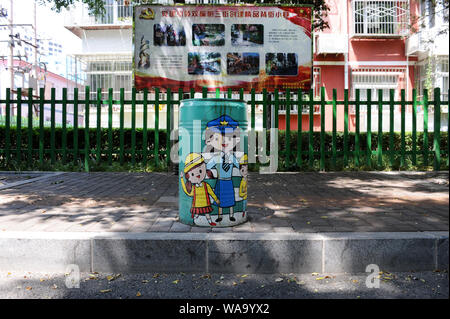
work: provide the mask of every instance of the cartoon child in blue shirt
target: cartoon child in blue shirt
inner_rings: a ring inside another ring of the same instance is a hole
[[[218,205],[219,214],[215,222],[222,222],[222,212],[223,208],[229,208],[229,220],[233,222],[237,219],[234,218],[235,194],[232,178],[233,167],[239,168],[239,162],[235,156],[234,151],[239,149],[240,135],[239,123],[227,115],[223,115],[218,118],[207,123],[205,134],[205,142],[207,146],[206,152],[215,152],[213,157],[207,162],[207,169],[215,168],[217,171],[217,181],[215,187],[214,192],[218,197],[220,201]]]

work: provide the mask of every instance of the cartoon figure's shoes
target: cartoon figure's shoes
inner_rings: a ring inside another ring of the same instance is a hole
[[[245,212],[243,212],[242,215],[242,217],[245,217]]]
[[[228,218],[231,220],[229,221],[233,221],[233,222],[237,220],[233,217]]]
[[[216,226],[217,224],[213,222],[210,222],[209,225],[212,226]]]
[[[222,217],[220,217],[216,219],[216,222],[221,222],[222,221]]]

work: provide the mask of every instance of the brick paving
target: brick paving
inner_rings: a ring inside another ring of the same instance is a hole
[[[93,173],[67,173],[0,190],[0,231],[97,232],[101,231],[112,232],[278,232],[282,233],[323,232],[373,232],[448,231],[449,199],[449,172],[342,172],[320,173],[280,173],[271,175],[249,174],[249,200],[248,204],[249,222],[232,228],[204,228],[187,226],[179,222],[177,207],[178,177],[167,173],[153,173],[97,172]]]

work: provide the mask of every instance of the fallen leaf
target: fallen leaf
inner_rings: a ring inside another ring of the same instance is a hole
[[[351,281],[354,283],[358,283],[358,280],[355,279]]]
[[[41,277],[40,282],[44,282],[45,280],[46,279],[42,278]]]
[[[101,293],[107,293],[112,291],[112,289],[106,289],[104,290],[100,290]]]
[[[153,278],[156,278],[160,276],[159,273],[155,273],[153,276]]]
[[[146,280],[142,280],[142,283],[148,283],[150,281]]]
[[[224,280],[225,277],[222,275],[221,277],[220,275],[220,280]]]
[[[9,276],[13,273],[9,272],[8,271],[7,276]]]
[[[284,279],[280,277],[280,278],[275,279],[275,282],[282,282]]]
[[[318,276],[320,274],[316,272],[314,272],[310,275],[314,276]]]
[[[331,278],[331,277],[327,275],[322,277],[317,277],[316,280],[321,280]]]
[[[328,216],[321,216],[322,219],[328,219]]]
[[[25,288],[25,289],[29,291],[32,290],[32,287],[28,286]]]
[[[242,275],[241,278],[245,278],[249,276],[246,274],[244,275]]]
[[[178,278],[177,280],[172,281],[172,283],[176,284],[180,283],[179,282]]]
[[[233,282],[232,285],[235,286],[238,284],[235,282]]]
[[[141,296],[141,293],[139,292],[137,292],[136,296],[139,297]]]
[[[107,280],[109,281],[113,281],[120,277],[122,275],[120,274],[115,274],[117,275],[113,275],[107,276]]]
[[[52,287],[52,289],[57,289],[58,287],[55,283]]]

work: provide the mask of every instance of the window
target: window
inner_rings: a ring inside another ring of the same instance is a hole
[[[409,4],[408,0],[353,0],[353,11],[354,35],[399,36],[407,34],[408,30],[409,16]]]
[[[389,100],[390,96],[390,90],[394,88],[396,97],[397,99],[400,87],[400,83],[405,80],[406,68],[358,68],[352,70],[351,74],[352,76],[352,94],[353,100],[356,96],[356,89],[360,89],[360,100],[365,101],[368,97],[368,90],[371,90],[371,99],[374,101],[378,100],[378,90],[382,90],[383,100]],[[361,107],[365,109],[365,106]]]

